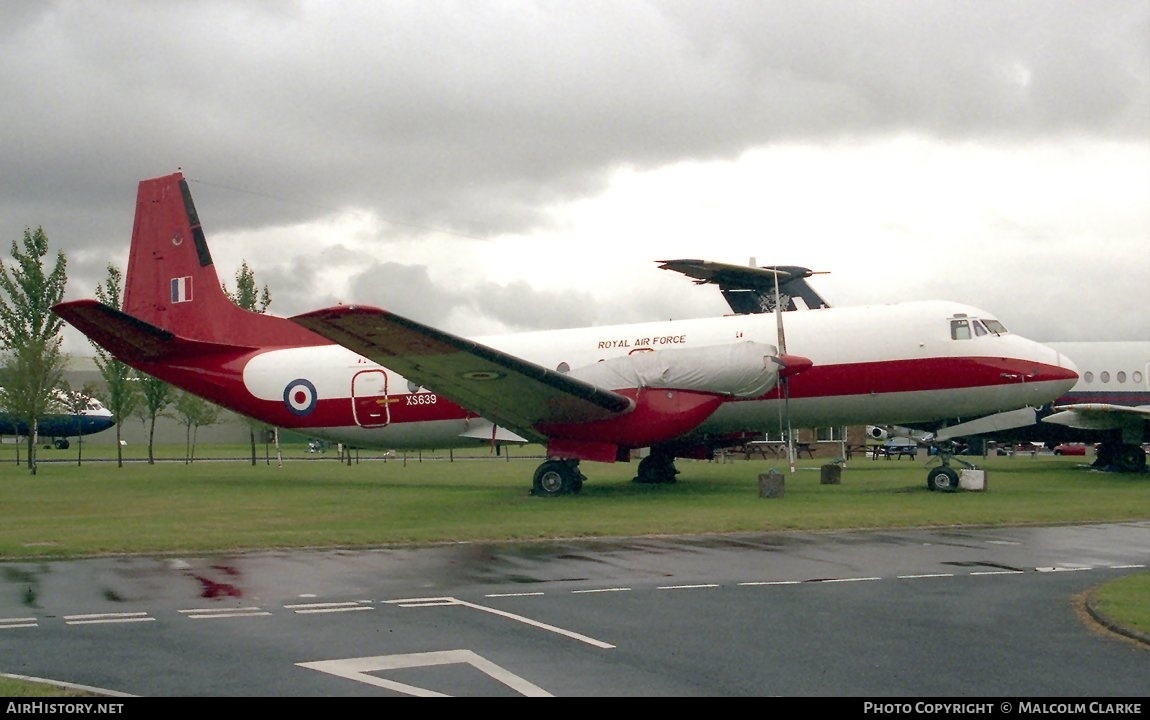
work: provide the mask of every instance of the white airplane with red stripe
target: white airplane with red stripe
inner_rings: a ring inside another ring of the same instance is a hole
[[[544,445],[547,457],[534,472],[532,492],[543,497],[579,492],[585,479],[579,461],[618,462],[640,455],[635,481],[658,483],[676,482],[675,458],[708,458],[714,451],[782,428],[884,423],[916,426],[1048,403],[1069,391],[1079,377],[1072,362],[1052,349],[1009,332],[989,313],[967,305],[938,301],[821,309],[817,312],[786,313],[785,334],[777,316],[754,314],[476,337],[454,335],[374,306],[338,305],[287,319],[237,308],[223,292],[188,186],[181,172],[140,182],[122,309],[85,299],[58,304],[55,312],[117,358],[147,374],[263,423],[359,448],[436,449],[529,442]],[[944,489],[957,483],[957,474],[947,466],[933,469],[927,483]]]

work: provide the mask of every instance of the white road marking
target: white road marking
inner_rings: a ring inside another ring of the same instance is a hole
[[[355,658],[297,663],[298,666],[419,697],[451,697],[439,692],[378,677],[372,674],[391,670],[459,664],[470,665],[522,695],[529,697],[553,697],[550,693],[471,651],[459,649],[455,650]]]
[[[38,620],[34,617],[29,617],[25,618],[0,618],[0,629],[8,629],[32,627],[38,627]]]
[[[578,590],[572,591],[572,594],[606,593],[615,592],[624,592],[633,590],[629,587],[613,587],[611,588],[592,589],[582,590]]]
[[[126,612],[124,613],[111,613],[68,615],[64,616],[66,623],[70,625],[112,623],[151,622],[156,619],[148,616],[146,612]]]
[[[307,614],[326,613],[343,612],[367,610],[373,610],[374,608],[362,602],[329,602],[327,603],[315,603],[284,605],[285,609],[291,610],[299,614]]]
[[[418,598],[384,601],[390,604],[397,604],[403,607],[429,607],[453,605],[457,605],[487,612],[494,614],[552,632],[604,649],[612,649],[616,646],[586,636],[511,613],[449,597],[437,597],[433,598]]]
[[[212,608],[182,609],[178,611],[191,619],[207,619],[260,616],[269,616],[273,613],[258,607],[244,607],[242,608]]]
[[[784,585],[799,585],[804,583],[804,581],[794,580],[790,580],[786,581],[752,581],[737,583],[741,586],[761,586]]]

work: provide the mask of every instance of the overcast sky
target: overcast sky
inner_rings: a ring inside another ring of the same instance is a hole
[[[138,180],[182,170],[190,184],[220,275],[230,287],[243,260],[272,294],[271,312],[286,316],[341,302],[371,303],[463,335],[722,314],[728,310],[718,291],[656,267],[656,260],[689,257],[744,264],[793,264],[827,272],[811,282],[834,306],[937,298],[969,302],[997,317],[1013,331],[1040,340],[1150,340],[1150,6],[1143,0],[932,2],[778,1],[362,2],[5,2],[0,3],[0,227],[4,261],[27,227],[41,227],[68,262],[68,299],[92,297],[109,261],[125,268]],[[68,335],[68,351],[91,355],[87,342]]]

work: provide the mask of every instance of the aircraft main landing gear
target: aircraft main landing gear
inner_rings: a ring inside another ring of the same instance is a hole
[[[1146,471],[1147,461],[1146,453],[1140,445],[1127,443],[1102,442],[1096,452],[1096,458],[1091,466],[1100,469],[1121,472],[1140,473]]]
[[[676,476],[679,472],[674,465],[674,456],[669,453],[652,449],[651,453],[640,461],[636,476],[633,481],[637,483],[656,484],[668,484],[676,482]]]
[[[579,469],[577,460],[556,459],[543,462],[535,472],[533,480],[532,495],[551,497],[567,494],[574,494],[581,491],[583,483],[586,478]]]

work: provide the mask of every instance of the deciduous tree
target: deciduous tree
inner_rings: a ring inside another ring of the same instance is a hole
[[[148,441],[147,456],[149,464],[154,464],[154,444],[156,420],[172,402],[174,398],[174,388],[169,384],[159,379],[143,373],[137,373],[140,390],[143,400],[142,410],[148,429]]]
[[[235,276],[237,290],[234,294],[228,290],[226,284],[222,282],[222,289],[232,302],[243,309],[262,314],[266,312],[271,302],[270,292],[266,284],[258,291],[254,273],[244,259]],[[257,430],[262,432],[269,429],[267,425],[253,420],[248,419],[247,423],[249,427],[251,455],[251,462],[253,466],[257,464],[256,449],[256,436]]]
[[[174,401],[174,408],[181,421],[185,426],[186,438],[185,463],[190,464],[194,459],[196,432],[200,426],[211,425],[218,420],[221,408],[205,399],[187,392],[178,391]]]
[[[38,421],[49,409],[56,389],[62,379],[67,357],[62,351],[61,320],[50,309],[62,300],[66,283],[66,256],[58,251],[51,271],[45,271],[44,261],[49,252],[48,239],[41,226],[35,230],[25,229],[22,243],[12,241],[10,262],[0,261],[0,341],[5,349],[4,359],[7,370],[0,402],[7,412],[24,419],[28,427],[28,467],[32,474],[37,473],[35,450]]]
[[[139,383],[132,368],[117,359],[96,343],[92,342],[96,354],[95,361],[103,379],[106,390],[98,396],[111,413],[116,423],[117,462],[119,467],[123,467],[123,451],[121,426],[124,420],[131,416],[140,401]],[[109,263],[104,283],[96,288],[96,297],[103,304],[118,310],[122,309],[122,274],[117,267]]]

